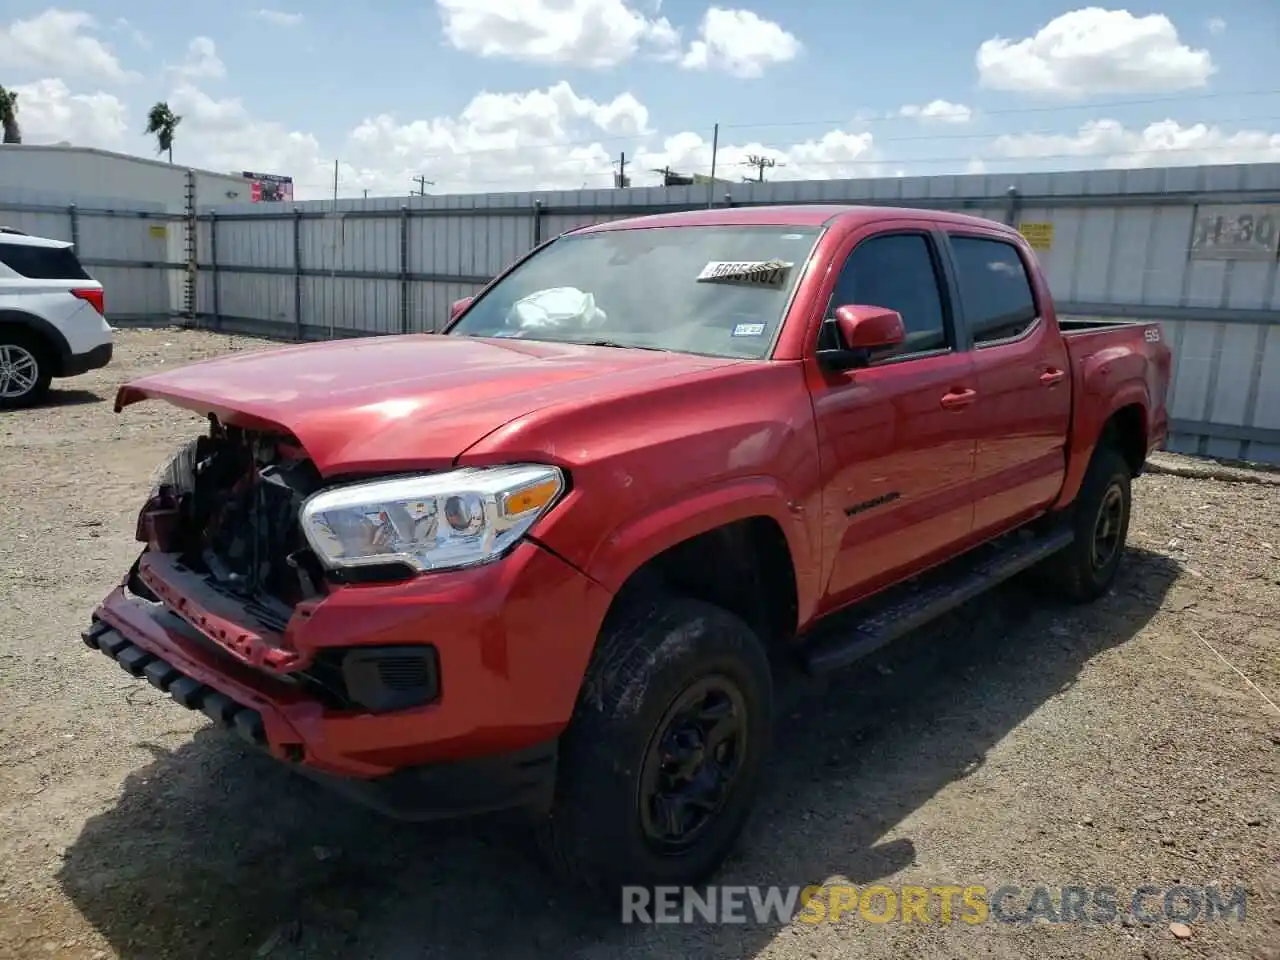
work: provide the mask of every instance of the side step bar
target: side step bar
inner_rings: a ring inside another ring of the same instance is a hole
[[[232,700],[223,694],[183,674],[173,665],[135,645],[104,621],[95,618],[90,627],[80,635],[88,648],[97,650],[112,659],[131,676],[145,679],[183,707],[203,712],[220,727],[234,731],[247,742],[258,747],[265,747],[267,743],[263,721],[259,712]]]
[[[811,674],[822,674],[847,666],[974,598],[1072,544],[1074,532],[1065,524],[1041,535],[1022,530],[975,549],[934,570],[899,585],[849,611],[834,615],[832,624],[819,626],[802,642],[801,655],[802,667]]]

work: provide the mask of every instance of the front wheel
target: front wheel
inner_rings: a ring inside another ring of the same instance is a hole
[[[773,692],[769,663],[761,643],[745,623],[720,608],[692,599],[664,598],[634,605],[605,625],[574,716],[562,743],[556,801],[540,835],[544,851],[561,876],[608,896],[623,886],[691,885],[705,880],[719,868],[740,836],[755,798],[772,725]]]
[[[1072,544],[1050,559],[1043,570],[1042,580],[1067,599],[1079,603],[1090,602],[1105,593],[1115,580],[1126,544],[1131,508],[1131,471],[1128,462],[1113,446],[1099,446],[1092,457],[1074,506],[1071,521],[1075,535]]]

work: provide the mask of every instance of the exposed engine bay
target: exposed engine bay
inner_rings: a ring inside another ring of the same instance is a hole
[[[155,550],[173,554],[184,567],[205,577],[209,586],[243,604],[250,615],[273,630],[282,631],[296,603],[324,592],[323,573],[297,522],[303,501],[320,487],[323,480],[294,438],[221,425],[211,414],[209,433],[190,442],[163,470],[154,493],[139,518],[138,538]]]

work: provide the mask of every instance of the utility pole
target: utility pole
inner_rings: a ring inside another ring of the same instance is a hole
[[[339,168],[339,161],[336,157],[334,163],[333,188],[333,198],[335,205],[338,198]]]
[[[420,175],[411,179],[419,185],[416,194],[411,190],[410,195],[425,196],[425,186],[430,185],[434,186],[436,182],[432,181],[426,180],[424,176]]]
[[[718,144],[719,125],[717,121],[713,128],[713,132],[710,180],[708,186],[708,200],[707,205],[709,210],[714,205],[714,197]]]
[[[615,178],[615,188],[626,188],[630,186],[630,182],[625,173],[627,163],[626,159],[625,152],[620,152],[620,159],[616,162],[618,166],[618,172]]]
[[[756,182],[764,183],[764,169],[776,167],[780,165],[776,159],[752,154],[743,163],[743,165],[757,168],[758,172]]]

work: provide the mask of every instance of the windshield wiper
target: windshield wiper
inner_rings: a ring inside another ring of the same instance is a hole
[[[672,352],[665,348],[649,345],[625,343],[604,339],[589,341],[563,341],[563,342],[581,345],[627,349],[636,349],[663,352]]]

